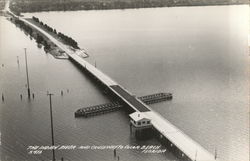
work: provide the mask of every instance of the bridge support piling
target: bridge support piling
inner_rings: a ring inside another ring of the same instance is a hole
[[[4,98],[4,94],[2,92],[2,101],[3,103],[5,99]]]

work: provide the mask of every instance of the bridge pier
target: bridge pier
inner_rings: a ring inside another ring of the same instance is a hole
[[[71,57],[69,57],[69,60],[78,67],[78,70],[79,68],[81,72],[85,72],[83,73],[89,76],[87,77],[94,82],[96,82],[92,84],[103,90],[106,96],[107,95],[111,92],[110,91],[109,88],[100,80],[92,73],[87,69],[86,65],[84,66],[78,62],[76,61]]]
[[[195,161],[193,160],[184,154],[182,150],[180,149],[173,143],[168,139],[162,135],[162,133],[160,132],[154,128],[153,127],[153,131],[154,135],[159,142],[165,147],[169,150],[168,151],[172,152],[176,157],[182,161]],[[194,157],[195,155],[195,150],[194,152]]]
[[[151,139],[153,136],[153,129],[152,127],[144,128],[138,128],[132,127],[132,133],[131,133],[133,137],[134,137],[139,140],[144,140]]]

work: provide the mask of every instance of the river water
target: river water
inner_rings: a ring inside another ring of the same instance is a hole
[[[217,155],[220,160],[227,161],[249,161],[249,137],[248,56],[247,39],[249,6],[238,6],[186,7],[91,11],[51,12],[29,13],[24,16],[35,16],[52,27],[72,37],[78,42],[80,47],[86,49],[90,56],[87,60],[91,63],[96,62],[98,68],[108,75],[134,94],[138,96],[159,92],[172,92],[174,97],[173,101],[151,105],[151,107],[212,153],[217,149]],[[30,155],[26,149],[31,145],[51,145],[50,130],[49,103],[47,91],[54,93],[52,97],[56,145],[159,145],[160,143],[154,139],[143,142],[135,140],[130,134],[129,130],[128,117],[123,111],[119,111],[87,119],[74,119],[75,110],[82,107],[110,102],[91,81],[68,60],[57,60],[38,47],[35,41],[30,38],[3,17],[0,17],[0,79],[0,92],[4,94],[4,101],[0,103],[1,133],[1,161],[51,160],[51,151],[45,151],[39,155]],[[115,160],[112,150],[61,150],[56,152],[56,159],[64,158],[71,161],[84,160],[88,161]],[[154,161],[177,160],[170,152],[160,154],[144,154],[139,150],[118,150],[117,154],[123,161]],[[27,100],[27,93],[24,56],[24,48],[27,48],[31,92],[35,95],[35,99]],[[23,99],[19,98],[22,93]],[[63,92],[63,96],[59,93]]]

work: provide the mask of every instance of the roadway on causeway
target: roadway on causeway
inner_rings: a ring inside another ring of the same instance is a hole
[[[140,112],[146,112],[151,110],[147,107],[147,106],[134,96],[129,93],[121,87],[118,85],[112,85],[114,86],[109,86],[114,90],[122,97],[130,103],[128,104],[130,104],[134,107]]]

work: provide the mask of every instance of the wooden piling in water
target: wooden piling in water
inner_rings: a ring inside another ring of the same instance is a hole
[[[114,157],[116,157],[116,149],[114,149]]]
[[[19,67],[19,57],[17,55],[17,63]]]
[[[4,94],[2,92],[2,101],[3,103],[5,99],[4,98]]]

